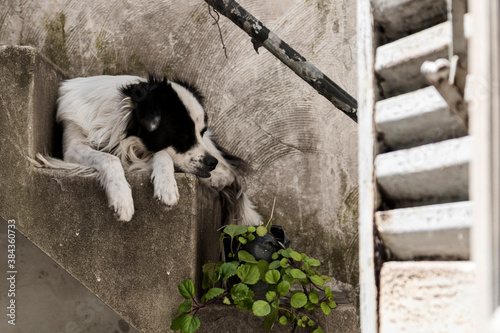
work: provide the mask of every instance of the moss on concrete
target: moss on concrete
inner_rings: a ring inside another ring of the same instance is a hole
[[[105,32],[100,32],[97,36],[94,45],[97,52],[97,57],[103,66],[102,73],[104,75],[115,75],[132,74],[141,75],[147,72],[147,67],[138,55],[134,54],[130,55],[124,63],[117,55],[120,53],[112,49],[112,47],[108,41]]]
[[[192,12],[191,17],[192,22],[196,24],[197,25],[202,25],[206,23],[209,19],[208,8],[205,6],[202,7]]]
[[[65,25],[66,21],[66,17],[64,13],[56,13],[55,18],[46,21],[45,28],[47,33],[43,50],[45,54],[48,58],[62,69],[67,71],[70,67],[70,61],[67,50],[66,43]]]

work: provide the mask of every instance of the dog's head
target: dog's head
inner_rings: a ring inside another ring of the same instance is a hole
[[[133,135],[139,137],[150,151],[156,152],[162,150],[166,150],[172,158],[176,169],[182,172],[190,173],[202,177],[210,177],[210,171],[214,170],[218,162],[209,152],[203,138],[207,128],[207,115],[202,105],[204,97],[193,87],[184,83],[171,81],[164,78],[160,79],[150,75],[147,81],[127,85],[121,89],[122,93],[132,101],[133,115],[127,128],[127,136]]]

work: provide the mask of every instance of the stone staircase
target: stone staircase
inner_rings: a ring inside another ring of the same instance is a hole
[[[462,120],[453,111],[456,106],[440,92],[441,87],[431,85],[421,71],[423,63],[459,56],[459,66],[467,63],[463,25],[466,1],[396,0],[358,1],[358,36],[360,43],[359,73],[360,111],[360,181],[360,200],[360,234],[362,283],[361,298],[365,297],[366,304],[361,309],[361,325],[364,332],[468,332],[473,330],[472,313],[464,306],[455,304],[472,303],[474,279],[473,265],[470,261],[469,240],[472,223],[473,204],[469,199],[469,165],[472,158],[472,138]],[[466,69],[458,68],[454,82],[444,84],[449,89],[461,92],[461,102],[465,103],[463,94]]]
[[[185,174],[175,174],[180,194],[180,202],[173,208],[163,207],[153,199],[153,189],[146,174],[127,174],[127,179],[132,188],[136,211],[133,221],[126,223],[117,222],[108,206],[104,192],[94,178],[75,177],[59,171],[32,168],[27,159],[39,152],[57,155],[57,131],[54,114],[58,83],[65,78],[64,73],[33,48],[18,46],[0,46],[0,82],[4,90],[0,99],[0,123],[4,125],[0,138],[0,218],[15,220],[19,237],[34,244],[122,318],[138,331],[150,333],[169,332],[170,323],[183,299],[178,292],[177,284],[189,278],[201,285],[202,263],[219,261],[219,234],[217,230],[221,225],[221,211],[218,192],[202,185],[196,177]],[[215,306],[199,313],[203,315],[201,332],[263,332],[262,323],[247,313],[225,307]],[[357,310],[346,301],[320,323],[330,331],[358,332]],[[27,318],[40,318],[23,312],[16,327],[7,327],[7,332],[45,331],[44,324]],[[0,237],[0,246],[6,248],[6,237]],[[101,326],[84,332],[103,331]],[[24,255],[23,264],[29,263],[29,255]],[[290,329],[278,328],[275,332],[285,332]],[[3,233],[8,228],[0,223]],[[19,279],[29,279],[20,274]]]

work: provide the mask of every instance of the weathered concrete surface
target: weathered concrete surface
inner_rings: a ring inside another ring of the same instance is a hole
[[[376,102],[375,119],[377,131],[382,142],[387,149],[392,150],[412,147],[424,144],[446,140],[467,135],[467,130],[463,127],[458,119],[450,110],[448,105],[438,92],[435,87],[431,86],[408,93]]]
[[[263,48],[257,55],[248,36],[223,16],[219,21],[228,53],[228,60],[224,56],[217,29],[208,13],[207,4],[200,0],[103,1],[51,0],[19,2],[8,0],[0,3],[0,12],[5,13],[0,30],[0,43],[25,44],[35,46],[72,76],[126,73],[144,75],[148,71],[180,76],[196,83],[207,98],[206,105],[219,142],[227,149],[251,162],[255,172],[247,180],[248,192],[265,218],[269,217],[274,197],[277,197],[274,217],[275,223],[284,226],[292,239],[292,246],[325,262],[326,271],[350,289],[358,285],[357,208],[357,126]],[[349,93],[356,98],[355,0],[239,0],[240,4]]]
[[[381,90],[380,94],[385,98],[401,94],[428,86],[428,82],[421,73],[421,65],[426,60],[431,61],[448,56],[448,47],[451,42],[451,23],[445,22],[398,40],[378,47],[376,51],[375,70],[379,77],[379,83]]]
[[[469,200],[464,202],[448,203],[425,206],[404,208],[386,211],[380,211],[375,214],[376,225],[386,247],[399,259],[408,260],[425,257],[452,259],[469,259],[469,241],[473,218],[473,204]]]
[[[474,264],[470,262],[389,262],[384,264],[380,276],[380,299],[379,303],[380,333],[413,332],[437,333],[462,332],[474,332],[473,317],[474,312],[472,308],[474,298],[473,294],[474,288]]]
[[[468,191],[469,169],[472,153],[472,136],[466,136],[461,138],[444,141],[378,155],[375,162],[377,181],[386,196],[395,202],[391,203],[397,207],[428,204],[440,202],[461,201],[468,200],[469,195]]]
[[[0,322],[0,332],[7,333],[48,332],[55,333],[89,333],[104,332],[127,333],[138,333],[138,332],[62,268],[17,231],[15,239],[16,245],[16,291],[15,299],[18,306],[15,326],[8,324],[4,317]],[[8,253],[7,223],[2,219],[0,223],[0,253]],[[5,290],[6,284],[2,281],[0,288],[0,303],[2,307],[9,302],[8,294]],[[0,260],[0,269],[4,272],[9,271],[6,260]]]
[[[143,332],[163,332],[169,319],[182,299],[177,290],[177,284],[188,277],[200,282],[201,266],[204,262],[217,260],[220,222],[220,206],[217,192],[202,185],[196,177],[183,174],[175,175],[181,196],[178,206],[168,209],[153,200],[153,189],[147,174],[131,174],[126,176],[131,185],[135,202],[136,213],[131,223],[118,223],[108,206],[105,194],[94,178],[70,177],[61,172],[38,170],[30,166],[26,158],[38,151],[50,151],[52,134],[47,123],[53,122],[53,104],[56,94],[58,81],[61,77],[50,62],[30,48],[1,47],[0,52],[0,84],[10,92],[1,96],[0,123],[5,124],[0,141],[2,156],[0,163],[0,216],[6,219],[15,219],[18,230],[52,258],[131,324]]]
[[[203,333],[223,332],[234,333],[246,333],[250,332],[259,333],[263,333],[267,332],[263,327],[263,318],[257,318],[249,311],[246,312],[233,307],[218,305],[212,305],[198,312],[201,323],[200,329],[196,332]],[[320,309],[314,311],[310,316],[314,320],[320,324],[324,332],[355,333],[359,332],[356,309],[351,304],[340,304],[326,317]],[[273,333],[287,333],[291,332],[291,326],[286,326],[276,323],[272,330]],[[299,327],[295,333],[309,333],[314,330],[308,327],[304,328]]]
[[[377,0],[371,2],[373,9],[373,16],[376,22],[377,29],[380,35],[379,39],[386,39],[390,41],[406,36],[443,22],[447,20],[446,0]]]

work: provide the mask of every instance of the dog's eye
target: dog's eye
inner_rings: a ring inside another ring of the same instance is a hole
[[[203,138],[203,136],[207,130],[207,127],[205,127],[201,130],[200,135],[202,136]]]

